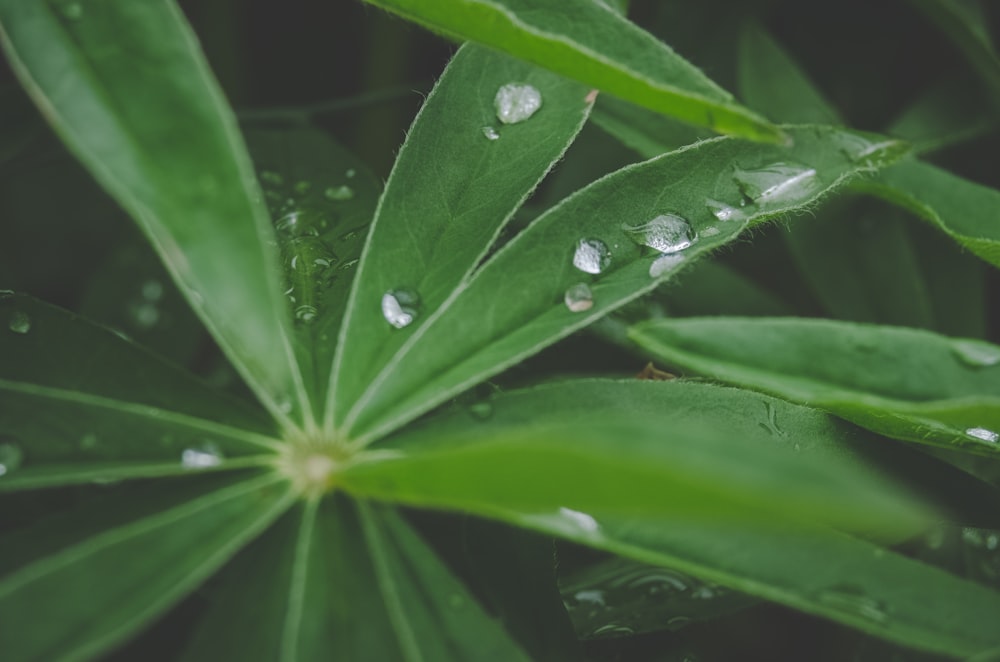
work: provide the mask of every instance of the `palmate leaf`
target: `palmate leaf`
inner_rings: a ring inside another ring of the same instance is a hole
[[[24,2],[0,1],[0,38],[18,76],[65,142],[104,187],[141,225],[190,303],[265,406],[287,425],[307,418],[309,403],[292,357],[288,326],[280,313],[283,308],[271,227],[234,119],[199,52],[194,38],[176,6],[166,0],[138,3],[122,1],[81,4],[74,2]]]
[[[899,156],[901,145],[881,137],[823,127],[791,127],[786,130],[796,140],[793,148],[754,144],[728,138],[714,139],[619,170],[574,194],[535,221],[450,295],[434,314],[412,333],[358,398],[342,432],[363,444],[396,428],[457,393],[567,335],[650,290],[697,257],[736,240],[743,230],[780,215],[810,206],[851,177],[886,164]],[[574,300],[575,285],[583,285],[584,301]],[[498,298],[498,292],[518,292],[516,299]]]
[[[783,137],[781,130],[735,102],[732,96],[659,40],[627,20],[601,0],[575,0],[570,7],[558,0],[451,0],[445,2],[425,2],[421,0],[367,0],[372,3],[451,37],[471,40],[496,48],[637,104],[695,125],[760,141],[781,142]],[[566,20],[568,10],[572,11],[572,20]]]
[[[997,457],[1000,449],[1000,347],[979,340],[951,338],[913,329],[805,319],[717,318],[694,318],[683,320],[658,320],[636,325],[629,334],[640,346],[673,366],[820,408],[890,437]]]

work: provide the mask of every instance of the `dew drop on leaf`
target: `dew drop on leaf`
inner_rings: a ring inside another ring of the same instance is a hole
[[[381,308],[384,319],[395,328],[403,328],[411,324],[417,316],[420,302],[418,294],[409,289],[395,289],[387,292],[383,295],[381,302]]]
[[[982,341],[958,339],[952,341],[952,350],[956,358],[967,366],[975,368],[991,367],[1000,363],[1000,348]]]
[[[745,213],[740,209],[716,200],[708,199],[706,202],[706,206],[715,218],[722,222],[733,221],[742,221],[746,219]]]
[[[593,304],[593,296],[589,286],[584,283],[579,283],[569,287],[564,294],[564,302],[569,311],[576,313],[586,311],[592,308]]]
[[[688,221],[680,216],[673,214],[661,214],[645,223],[635,226],[623,224],[622,229],[631,240],[640,245],[647,246],[663,254],[675,253],[690,247],[696,239],[696,234]]]
[[[8,327],[12,332],[19,334],[27,334],[31,328],[31,321],[28,315],[22,311],[14,311],[11,315],[9,320]]]
[[[585,238],[579,240],[573,257],[573,265],[578,269],[586,273],[601,274],[611,264],[611,253],[607,245],[599,239]]]
[[[353,189],[347,185],[335,186],[337,187],[332,186],[325,189],[324,196],[331,201],[346,201],[352,199],[355,194]]]
[[[819,602],[830,607],[859,615],[871,621],[882,623],[888,621],[888,610],[883,603],[869,596],[859,587],[851,585],[841,585],[820,591],[817,597]]]
[[[352,168],[350,168],[345,171],[345,177],[349,179],[355,177],[356,173],[356,169]]]
[[[221,452],[216,445],[210,442],[206,442],[194,447],[183,449],[181,459],[182,466],[186,469],[204,469],[218,466],[221,464],[223,457]]]
[[[318,311],[316,307],[307,304],[303,304],[296,307],[294,311],[294,316],[297,321],[308,323],[314,322],[318,315]]]
[[[6,475],[18,469],[21,465],[23,461],[23,452],[19,446],[13,443],[0,443],[0,476]]]
[[[991,443],[997,443],[1000,438],[1000,433],[995,432],[995,431],[980,427],[973,427],[965,430],[965,434],[970,437],[983,441]]]
[[[564,507],[559,507],[559,514],[565,519],[570,521],[579,529],[588,533],[595,533],[599,531],[600,527],[596,520],[591,516],[585,513]]]
[[[796,202],[810,197],[819,186],[816,170],[799,164],[784,162],[779,162],[759,168],[746,170],[737,168],[733,176],[741,192],[752,201],[759,204],[779,204]]]
[[[147,301],[140,304],[130,307],[130,316],[133,323],[140,329],[150,329],[156,325],[160,319],[160,311],[154,304]]]
[[[488,140],[493,141],[499,139],[500,135],[496,128],[492,126],[485,126],[481,129],[483,134]]]
[[[659,257],[650,264],[649,275],[652,278],[658,278],[672,271],[682,263],[685,259],[683,255],[675,254],[667,254]]]
[[[538,111],[542,104],[542,97],[538,89],[528,84],[509,83],[500,87],[495,95],[494,104],[497,118],[504,124],[512,124],[521,122],[528,119]]]

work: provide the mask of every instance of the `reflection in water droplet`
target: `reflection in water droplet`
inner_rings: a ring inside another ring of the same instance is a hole
[[[492,126],[485,126],[481,129],[483,134],[488,140],[493,141],[499,139],[500,135],[497,129]]]
[[[295,319],[301,322],[308,323],[314,322],[318,315],[318,311],[314,306],[303,304],[304,305],[297,306],[294,311],[294,315]]]
[[[381,307],[383,316],[387,322],[396,328],[403,328],[411,324],[417,315],[420,301],[418,295],[410,289],[395,289],[387,292],[382,296]]]
[[[649,275],[652,278],[658,278],[672,271],[685,260],[684,256],[679,254],[669,254],[660,256],[650,264]]]
[[[990,367],[1000,363],[1000,347],[981,341],[969,339],[958,339],[951,342],[953,354],[965,365],[976,368]]]
[[[760,204],[793,202],[809,197],[819,186],[816,170],[802,165],[784,162],[779,162],[764,167],[747,170],[737,168],[733,176],[741,192],[752,201]]]
[[[635,226],[623,224],[622,229],[635,243],[649,247],[661,253],[667,254],[679,252],[691,246],[697,238],[688,220],[674,214],[662,214],[645,223]]]
[[[201,469],[215,467],[221,464],[223,457],[221,452],[216,445],[210,442],[206,442],[198,446],[183,450],[181,458],[182,466],[186,469]]]
[[[741,210],[737,208],[716,200],[708,199],[706,205],[715,218],[722,222],[735,221],[742,221],[746,219],[746,214]]]
[[[19,334],[27,334],[31,328],[31,321],[28,315],[22,311],[14,311],[11,315],[9,320],[8,327],[12,332]]]
[[[980,427],[974,427],[965,430],[965,434],[971,437],[985,442],[996,443],[1000,438],[1000,434],[994,431]]]
[[[850,585],[842,585],[821,591],[817,597],[819,602],[830,607],[853,613],[875,622],[882,623],[888,620],[888,611],[886,606],[879,601],[867,595],[861,587]]]
[[[335,187],[332,186],[325,189],[324,196],[331,201],[344,201],[352,199],[354,196],[354,192],[352,188],[346,185],[342,185]]]
[[[512,124],[521,122],[529,118],[538,111],[542,104],[542,98],[540,92],[534,87],[527,84],[510,83],[499,87],[494,100],[494,105],[497,117],[502,122],[506,124]]]
[[[579,240],[573,257],[573,265],[581,271],[592,274],[600,274],[611,264],[611,253],[607,245],[599,239],[585,238]]]
[[[588,285],[584,283],[578,283],[569,287],[564,294],[564,301],[568,310],[575,313],[587,311],[593,307],[593,295]]]
[[[18,445],[11,443],[0,443],[0,476],[4,476],[18,469],[21,465],[23,461],[23,452]]]
[[[483,401],[472,404],[468,407],[468,411],[472,417],[478,420],[487,420],[493,415],[493,404],[488,401]]]

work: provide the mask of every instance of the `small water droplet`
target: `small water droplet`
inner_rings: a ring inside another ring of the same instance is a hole
[[[223,457],[221,452],[216,445],[210,442],[206,442],[195,447],[184,449],[181,456],[181,460],[182,466],[186,469],[201,469],[219,466],[222,462]]]
[[[587,533],[594,533],[598,532],[600,528],[598,523],[591,515],[564,507],[560,507],[558,512],[564,518],[572,522],[578,528]]]
[[[983,441],[991,443],[996,443],[1000,438],[1000,434],[992,430],[980,427],[974,427],[965,430],[965,434],[970,437]]]
[[[89,433],[80,438],[79,444],[80,450],[92,450],[98,446],[99,438],[95,433]]]
[[[295,319],[301,322],[308,323],[314,322],[318,315],[316,307],[305,304],[295,307],[294,314]]]
[[[317,237],[311,236],[301,236],[288,243],[288,254],[291,256],[288,263],[291,270],[304,275],[318,275],[339,261],[339,259],[326,243]]]
[[[143,298],[149,301],[157,301],[162,298],[164,290],[163,284],[156,280],[148,280],[143,283],[141,290]]]
[[[388,323],[396,328],[403,328],[411,324],[417,316],[420,302],[418,294],[409,289],[395,289],[387,292],[382,296],[381,307],[383,316]]]
[[[154,303],[144,302],[131,308],[131,317],[135,325],[142,329],[149,329],[155,326],[158,322],[160,318],[160,312]]]
[[[588,285],[584,283],[578,283],[569,287],[564,294],[564,302],[569,311],[576,313],[587,311],[593,307],[593,295]]]
[[[816,170],[799,164],[784,162],[778,162],[764,167],[748,170],[736,169],[733,176],[741,192],[753,202],[762,204],[791,202],[809,197],[819,186]]]
[[[966,365],[975,368],[991,367],[1000,363],[1000,348],[984,341],[959,339],[951,341],[952,349],[955,356]]]
[[[647,246],[663,254],[675,253],[690,247],[696,239],[696,234],[687,220],[675,214],[662,214],[645,223],[635,226],[623,224],[621,229],[637,244]]]
[[[345,171],[345,177],[349,179],[354,178],[356,175],[356,169],[352,168],[350,168]]]
[[[600,239],[584,238],[579,240],[573,258],[573,265],[581,271],[592,274],[600,274],[611,264],[611,253],[607,245]]]
[[[13,443],[0,443],[0,476],[4,476],[18,469],[23,464],[23,452],[19,446]]]
[[[606,599],[604,591],[600,590],[592,589],[578,591],[573,594],[574,601],[578,604],[587,604],[593,606],[606,607]]]
[[[489,419],[493,413],[493,404],[488,401],[483,401],[472,404],[468,408],[469,414],[474,418],[481,421]]]
[[[746,215],[742,210],[722,202],[716,200],[708,199],[706,205],[715,218],[722,222],[735,221],[742,221],[746,219]]]
[[[500,135],[496,128],[492,126],[486,126],[482,127],[482,133],[488,140],[493,141],[499,139]]]
[[[31,328],[31,321],[28,315],[22,311],[14,311],[11,315],[9,320],[8,327],[12,332],[19,334],[27,334]]]
[[[676,631],[681,629],[692,623],[693,619],[687,616],[678,615],[670,618],[666,621],[665,626],[668,631]]]
[[[857,614],[872,621],[881,623],[888,620],[888,611],[885,605],[879,601],[867,595],[862,588],[851,585],[840,585],[822,591],[817,595],[819,602],[828,606]]]
[[[359,258],[354,258],[356,259],[349,260],[343,263],[340,267],[341,270],[346,270],[355,267],[359,262]]]
[[[528,119],[538,111],[542,104],[542,98],[538,89],[528,84],[509,83],[500,87],[495,95],[494,104],[497,118],[504,124],[512,124],[521,122]]]
[[[269,170],[264,170],[260,172],[260,179],[263,183],[275,186],[282,186],[284,183],[284,177],[277,172]]]
[[[337,187],[332,186],[325,189],[324,196],[331,201],[346,201],[352,199],[355,194],[353,189],[345,184]]]
[[[284,398],[280,398],[275,401],[275,404],[280,412],[286,414],[290,413],[293,407],[291,399],[286,397]]]
[[[7,289],[0,289],[0,301],[12,298],[15,294],[13,290]]]
[[[658,278],[672,271],[685,260],[684,256],[679,254],[667,254],[659,257],[650,264],[649,275],[652,278]]]
[[[301,180],[295,184],[294,188],[295,192],[301,195],[307,194],[311,189],[312,183],[306,180]]]

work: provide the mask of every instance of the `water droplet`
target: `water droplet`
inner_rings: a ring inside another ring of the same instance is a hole
[[[499,87],[494,100],[494,105],[497,117],[503,124],[512,124],[521,122],[529,118],[538,111],[542,104],[542,98],[539,90],[529,84],[509,83]]]
[[[715,218],[722,222],[735,221],[742,221],[746,219],[746,214],[741,210],[737,208],[716,200],[708,199],[706,205]]]
[[[92,450],[97,447],[99,440],[98,436],[93,433],[89,433],[80,438],[79,444],[80,450]]]
[[[275,404],[278,410],[282,413],[287,414],[291,412],[293,407],[291,399],[285,397],[276,399]]]
[[[605,607],[606,603],[605,593],[600,590],[582,590],[574,593],[573,596],[574,601],[578,604],[586,604],[594,606]]]
[[[317,237],[311,236],[302,236],[290,241],[288,247],[288,253],[290,257],[288,264],[293,271],[305,275],[317,275],[337,263],[339,259],[326,243]]]
[[[354,191],[351,187],[345,185],[334,187],[332,186],[325,189],[324,196],[331,201],[346,201],[351,199],[355,196]]]
[[[599,531],[599,525],[593,517],[585,513],[560,506],[558,513],[564,518],[572,522],[579,529],[587,533],[595,533]]]
[[[573,265],[581,271],[592,274],[600,274],[611,264],[611,253],[607,245],[599,239],[585,238],[579,240],[573,257]]]
[[[670,618],[666,621],[665,626],[668,631],[676,631],[681,629],[692,623],[693,621],[692,617],[678,615]]]
[[[996,443],[1000,438],[1000,434],[994,431],[980,427],[974,427],[965,430],[965,434],[972,438],[991,443]]]
[[[842,585],[821,591],[818,595],[819,602],[833,608],[851,612],[875,622],[884,623],[888,618],[888,611],[885,605],[879,601],[867,595],[863,589],[857,586],[849,585]]]
[[[839,144],[840,151],[852,162],[868,165],[877,165],[884,162],[900,151],[906,149],[904,145],[898,141],[892,140],[871,140],[861,135],[841,131],[823,137],[826,139],[833,138],[835,142]]]
[[[710,226],[702,229],[700,234],[704,237],[716,236],[720,234],[720,230],[716,227]]]
[[[381,307],[383,316],[387,322],[396,328],[403,328],[411,324],[417,315],[420,302],[419,297],[415,292],[405,289],[395,289],[387,292],[382,296]]]
[[[355,267],[359,263],[359,259],[356,258],[345,262],[340,266],[340,270],[346,270]]]
[[[305,195],[310,191],[312,186],[311,182],[305,180],[301,180],[295,184],[294,188],[295,192],[301,195]]]
[[[733,176],[741,192],[753,202],[762,204],[791,202],[809,197],[819,186],[816,170],[802,165],[784,162],[778,162],[761,168],[746,170],[737,168]]]
[[[569,311],[576,313],[587,311],[593,307],[593,295],[588,285],[584,283],[578,283],[569,287],[564,294],[564,302]]]
[[[0,443],[0,476],[6,475],[18,469],[21,465],[23,461],[23,452],[18,445],[11,443]]]
[[[352,168],[350,168],[345,171],[345,177],[349,179],[354,178],[356,175],[356,169]]]
[[[316,307],[310,305],[304,304],[295,308],[294,313],[295,319],[301,322],[308,323],[314,322],[318,315]]]
[[[158,280],[148,280],[142,284],[142,297],[150,301],[157,301],[162,298],[164,290],[163,286]]]
[[[600,636],[609,638],[614,637],[625,637],[634,635],[637,630],[627,625],[615,623],[608,623],[594,630],[591,636],[596,637]]]
[[[488,401],[483,401],[472,404],[468,407],[468,411],[472,417],[478,420],[487,420],[493,415],[493,404]]]
[[[14,311],[10,317],[8,326],[11,331],[18,334],[26,334],[30,331],[31,325],[31,321],[28,315],[22,311]]]
[[[500,135],[496,128],[492,126],[483,126],[482,129],[482,133],[488,140],[493,141],[499,139]]]
[[[1000,364],[1000,347],[981,341],[960,339],[952,341],[952,350],[955,356],[964,364],[975,368],[989,367]]]
[[[354,239],[364,232],[368,227],[367,223],[359,226],[352,228],[339,235],[338,238],[341,241],[349,241]]]
[[[652,278],[658,278],[672,271],[685,260],[684,256],[679,254],[667,254],[659,257],[650,264],[649,275]]]
[[[268,170],[264,170],[260,172],[260,179],[263,183],[275,186],[282,186],[284,183],[284,177],[280,174],[274,171]]]
[[[160,312],[154,303],[144,302],[141,304],[131,307],[131,318],[135,325],[142,329],[149,329],[155,326],[160,318]]]
[[[0,289],[0,301],[12,298],[15,294],[13,290],[7,289]]]
[[[182,466],[186,469],[201,469],[215,467],[221,464],[223,457],[221,452],[216,445],[210,442],[206,442],[195,447],[185,449],[182,453],[181,460]]]
[[[663,254],[675,253],[690,247],[697,238],[688,220],[673,214],[662,214],[645,223],[635,226],[623,224],[622,229],[635,243],[649,247]]]

